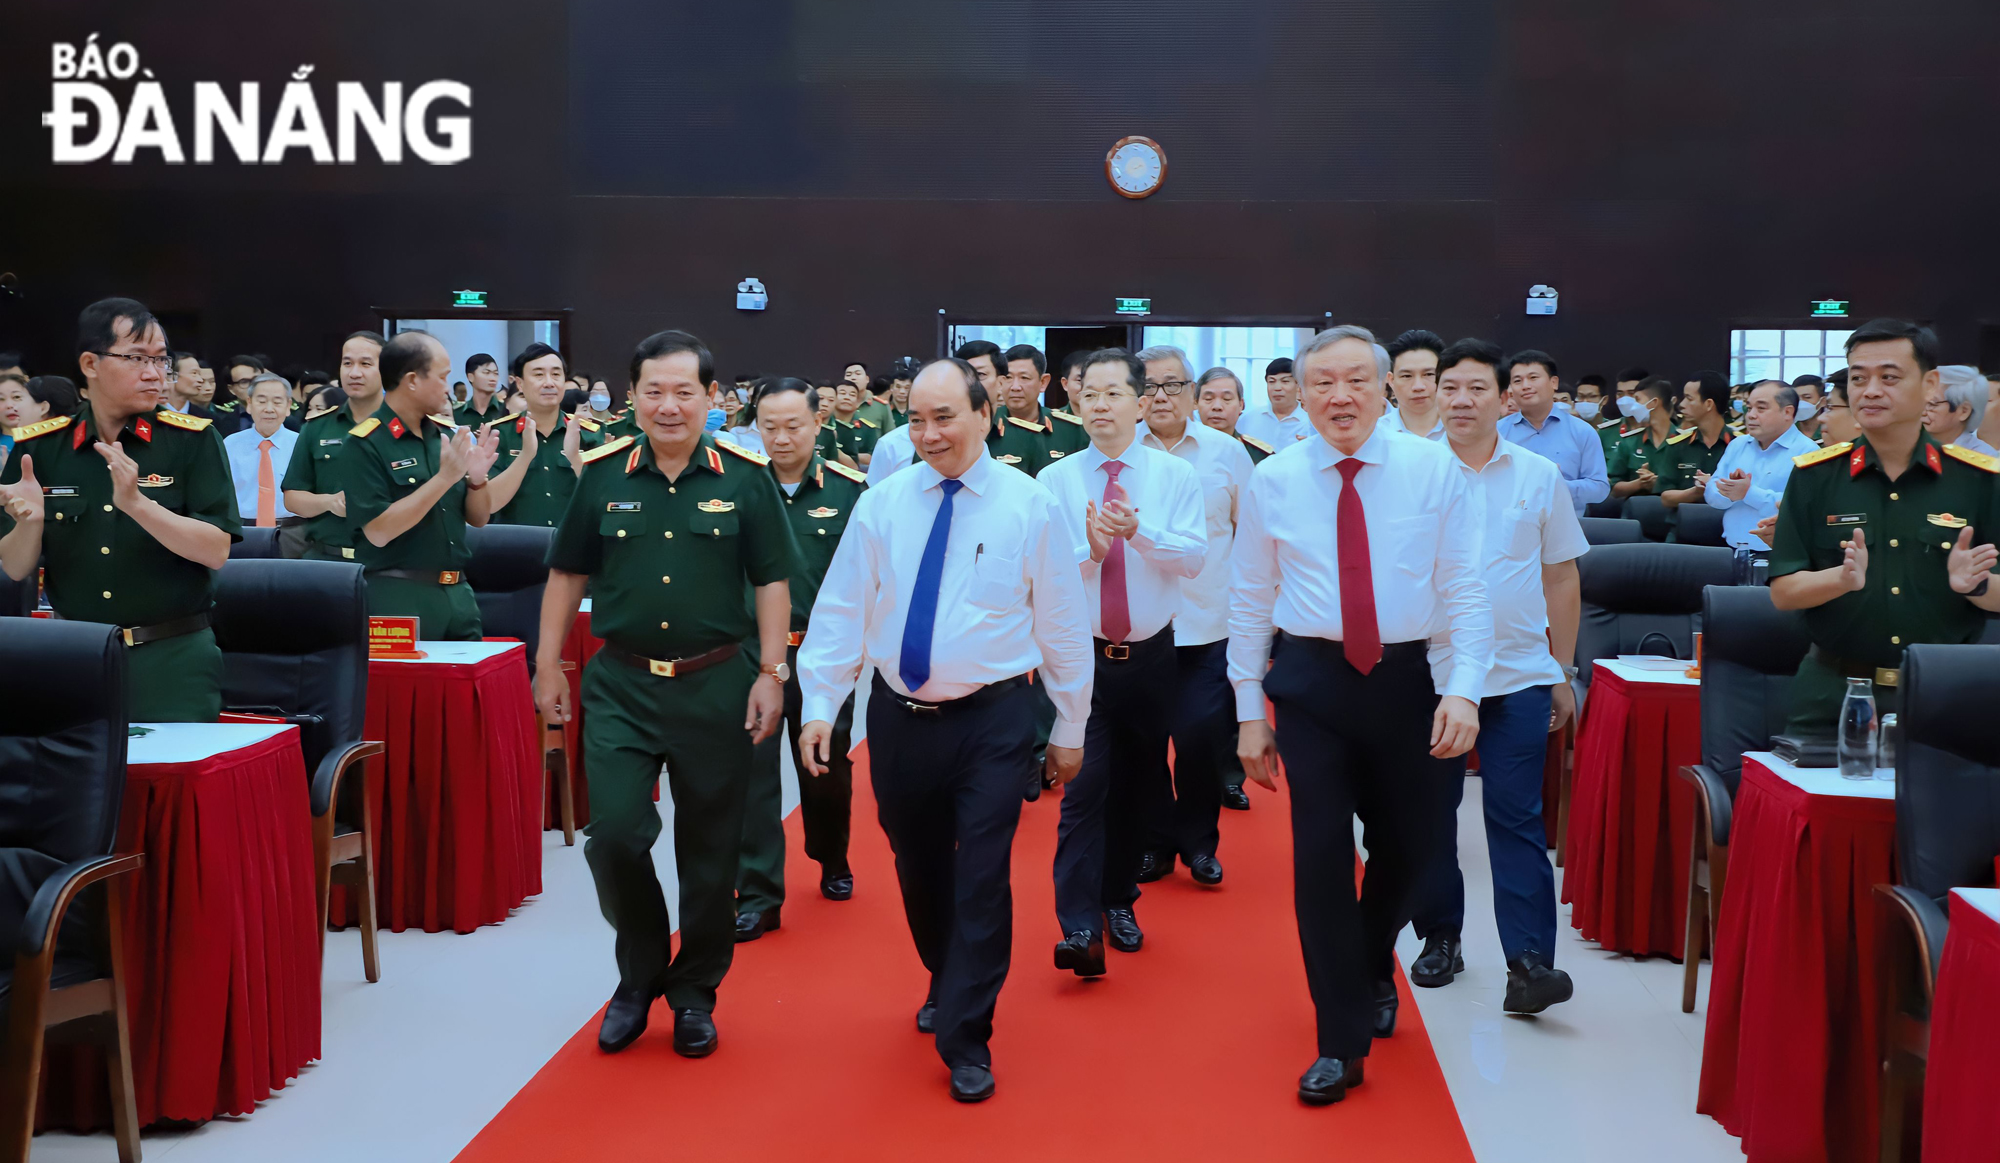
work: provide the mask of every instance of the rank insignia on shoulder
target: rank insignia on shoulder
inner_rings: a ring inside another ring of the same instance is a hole
[[[1040,433],[1048,431],[1043,426],[1029,423],[1014,417],[1010,416],[1006,419],[1008,423],[1028,431]]]
[[[580,460],[585,463],[590,463],[624,449],[634,443],[634,437],[628,436],[623,436],[580,454]]]
[[[1676,444],[1689,440],[1695,435],[1698,429],[1690,428],[1675,435],[1668,438],[1666,443],[1671,444]]]
[[[366,437],[380,426],[378,418],[371,416],[351,429],[348,435],[356,437]]]
[[[1952,458],[1971,465],[1990,473],[2000,473],[2000,459],[1955,445],[1946,445],[1943,452]]]
[[[817,519],[821,519],[830,518],[838,515],[839,509],[831,507],[820,507],[808,511],[808,516]]]
[[[727,441],[718,441],[717,446],[727,450],[733,454],[754,464],[761,466],[769,463],[768,457]],[[717,473],[722,471],[719,462],[714,466]]]
[[[600,430],[601,425],[587,417],[578,415],[576,419],[578,423],[585,431],[596,432]]]
[[[1275,452],[1274,446],[1256,438],[1245,435],[1239,435],[1239,439],[1245,444],[1268,455]]]
[[[338,405],[316,409],[309,411],[305,417],[307,422],[338,411]]]
[[[825,468],[858,484],[865,484],[867,478],[864,474],[836,461],[822,461]]]
[[[13,429],[13,435],[16,442],[22,441],[60,430],[71,424],[73,417],[63,416],[40,421]]]
[[[1966,518],[1957,517],[1949,513],[1928,514],[1925,519],[1930,523],[1941,527],[1956,529],[1963,528],[1969,523]]]
[[[1083,426],[1083,419],[1065,412],[1060,411],[1050,410],[1049,414],[1056,417],[1078,426]]]
[[[871,428],[880,428],[877,423],[864,417],[856,417],[859,423]]]
[[[730,512],[734,510],[736,506],[733,502],[718,500],[706,500],[698,503],[697,507],[699,511],[712,514]]]
[[[640,502],[607,502],[606,512],[642,512],[642,506]]]
[[[136,484],[142,488],[157,488],[169,486],[174,483],[174,477],[158,474],[148,474],[137,479]]]
[[[1854,446],[1849,442],[1843,442],[1794,458],[1794,465],[1801,468],[1810,466],[1835,459],[1848,453]]]
[[[455,417],[449,414],[434,414],[426,417],[443,428],[454,430],[459,426]]]
[[[169,409],[162,409],[154,414],[156,419],[171,426],[190,431],[199,431],[209,428],[212,424],[212,420],[194,417]]]

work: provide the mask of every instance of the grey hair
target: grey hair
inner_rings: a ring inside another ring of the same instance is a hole
[[[1149,362],[1170,359],[1178,360],[1182,370],[1181,375],[1184,380],[1192,377],[1193,373],[1186,352],[1177,346],[1165,345],[1148,346],[1136,353],[1135,357],[1142,365]]]
[[[1937,369],[1944,389],[1945,401],[1954,412],[1969,405],[1971,412],[1965,426],[1968,433],[1980,428],[1985,415],[1988,391],[1985,378],[1979,369],[1966,365],[1947,365]]]
[[[1319,332],[1295,353],[1293,360],[1295,373],[1302,377],[1303,367],[1308,357],[1328,348],[1336,343],[1347,340],[1359,340],[1372,348],[1376,364],[1377,378],[1386,380],[1391,365],[1385,348],[1380,345],[1370,330],[1356,325],[1338,325]]]
[[[1230,380],[1235,386],[1235,391],[1239,401],[1245,401],[1245,393],[1241,379],[1235,373],[1225,366],[1215,366],[1202,373],[1195,383],[1195,392],[1198,399],[1202,389],[1209,383],[1225,379]]]
[[[269,382],[275,382],[281,385],[288,397],[291,393],[294,386],[282,376],[267,372],[256,375],[246,387],[246,398],[253,394],[258,384]]]
[[[1751,393],[1765,386],[1772,386],[1774,390],[1774,398],[1781,410],[1790,409],[1796,412],[1800,399],[1799,392],[1782,379],[1768,378],[1754,382],[1750,386]]]

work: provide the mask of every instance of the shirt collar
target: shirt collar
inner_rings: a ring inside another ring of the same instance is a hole
[[[1917,442],[1912,450],[1908,468],[1923,466],[1934,475],[1942,475],[1942,445],[1926,431],[1920,429]],[[1879,454],[1868,442],[1865,434],[1856,438],[1849,459],[1850,476],[1857,476],[1865,469],[1872,466],[1880,472],[1882,464]]]
[[[992,487],[995,462],[988,451],[982,446],[980,456],[958,479],[965,489],[978,496],[984,496]],[[915,458],[914,465],[918,471],[921,491],[928,491],[939,486],[944,477],[932,466],[920,456]]]
[[[1379,465],[1384,463],[1389,439],[1382,424],[1378,421],[1373,431],[1352,456],[1366,464]],[[1313,460],[1315,468],[1321,470],[1333,467],[1340,461],[1349,458],[1337,450],[1322,436],[1316,432],[1308,439],[1309,447],[1308,454]]]

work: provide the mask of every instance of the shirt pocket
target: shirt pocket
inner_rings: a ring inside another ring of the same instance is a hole
[[[690,519],[690,533],[699,539],[714,542],[720,542],[733,539],[738,535],[738,515],[734,511],[718,513],[696,511]]]
[[[76,521],[85,510],[86,501],[80,490],[72,486],[45,486],[43,499],[45,527],[59,521],[66,526]],[[51,488],[67,488],[66,493],[54,494],[47,491]]]
[[[1861,519],[1853,522],[1835,521],[1830,522],[1827,518],[1842,516],[1838,514],[1829,514],[1820,517],[1812,535],[1812,545],[1822,556],[1830,554],[1837,558],[1844,556],[1842,543],[1851,540],[1857,530],[1862,531],[1871,543],[1874,539],[1875,532],[1864,514],[1859,514]]]
[[[1501,514],[1496,534],[1495,551],[1492,556],[1512,562],[1535,561],[1539,556],[1541,537],[1541,513],[1517,508]]]
[[[614,543],[631,541],[644,535],[647,530],[646,513],[642,510],[608,510],[600,516],[599,534],[605,541]]]
[[[1435,517],[1416,516],[1390,519],[1377,532],[1371,523],[1371,547],[1380,546],[1389,560],[1379,564],[1371,560],[1372,570],[1379,573],[1385,564],[1408,579],[1421,579],[1429,576],[1435,564],[1440,525]],[[1335,544],[1337,553],[1338,537],[1336,524]]]
[[[975,551],[967,601],[976,607],[995,612],[1006,612],[1020,607],[1026,594],[1020,558],[987,551]]]

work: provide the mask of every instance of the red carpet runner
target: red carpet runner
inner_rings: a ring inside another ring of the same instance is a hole
[[[858,755],[853,852],[855,899],[836,905],[817,895],[817,866],[803,857],[797,814],[788,821],[788,890],[783,929],[739,948],[716,1014],[722,1046],[709,1060],[686,1061],[671,1053],[671,1012],[659,1002],[648,1035],[616,1058],[597,1051],[595,1019],[566,1045],[459,1155],[460,1163],[516,1163],[619,1159],[878,1161],[921,1158],[980,1161],[1244,1160],[1467,1161],[1473,1157],[1406,983],[1397,1035],[1374,1046],[1366,1084],[1333,1108],[1306,1109],[1295,1098],[1296,1079],[1313,1057],[1312,1019],[1292,912],[1289,827],[1285,800],[1252,787],[1253,812],[1223,812],[1225,885],[1203,890],[1184,873],[1146,887],[1136,910],[1148,939],[1138,955],[1109,952],[1110,974],[1090,983],[1049,966],[1057,933],[1050,881],[1059,801],[1052,793],[1025,808],[1014,857],[1016,927],[1013,968],[999,1003],[993,1049],[998,1095],[979,1107],[954,1104],[931,1040],[913,1028],[926,980],[905,928],[888,848],[866,788],[865,753]]]

